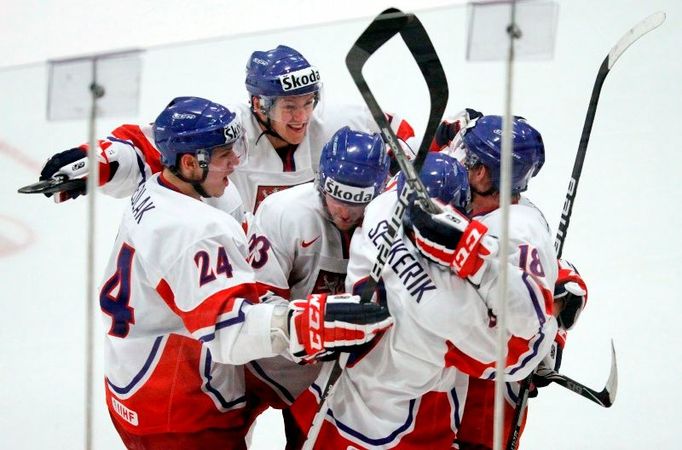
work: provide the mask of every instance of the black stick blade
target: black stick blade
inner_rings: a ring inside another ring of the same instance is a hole
[[[22,187],[18,189],[18,193],[27,194],[52,194],[65,191],[81,189],[85,189],[86,183],[86,179],[82,178],[80,179],[55,179],[45,180]]]
[[[611,345],[612,349],[611,370],[606,385],[601,391],[597,391],[586,386],[564,375],[552,370],[540,371],[539,369],[537,374],[570,390],[604,407],[609,407],[613,405],[616,397],[618,381],[616,356],[615,352],[615,348],[612,341]]]

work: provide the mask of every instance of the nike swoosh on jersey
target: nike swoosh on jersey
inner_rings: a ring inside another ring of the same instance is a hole
[[[311,245],[315,242],[321,237],[319,236],[317,236],[317,237],[309,241],[302,241],[301,244],[302,247],[305,248],[309,247]]]

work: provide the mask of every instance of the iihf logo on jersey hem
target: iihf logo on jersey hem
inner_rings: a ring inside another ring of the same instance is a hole
[[[318,70],[314,67],[308,67],[310,68],[303,69],[285,74],[278,77],[283,90],[286,92],[292,90],[303,88],[316,83],[320,81],[320,75]]]
[[[139,425],[138,414],[134,411],[128,408],[122,404],[118,401],[112,395],[111,399],[112,407],[117,414],[127,422],[135,426]]]

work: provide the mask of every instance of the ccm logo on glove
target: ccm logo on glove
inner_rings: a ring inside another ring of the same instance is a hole
[[[477,271],[482,264],[479,255],[481,253],[481,240],[487,231],[487,227],[483,224],[475,220],[470,222],[458,244],[452,266],[461,277],[466,277],[471,275]]]
[[[324,330],[324,326],[322,314],[320,307],[319,296],[311,296],[308,308],[308,320],[309,338],[308,345],[306,349],[309,354],[323,349],[323,338],[322,334]]]
[[[350,351],[370,341],[377,335],[391,326],[393,322],[386,307],[373,303],[362,303],[359,296],[346,294],[340,295],[312,294],[305,300],[292,300],[289,304],[289,335],[290,353],[296,362],[307,363],[326,357],[331,352]]]

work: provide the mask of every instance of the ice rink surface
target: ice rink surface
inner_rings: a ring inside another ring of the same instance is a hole
[[[515,68],[514,113],[524,116],[543,133],[548,160],[527,194],[543,211],[554,229],[558,222],[593,82],[602,60],[621,35],[646,15],[660,10],[667,13],[667,22],[632,46],[617,63],[604,85],[563,255],[577,265],[591,290],[588,306],[576,328],[569,335],[561,372],[592,387],[602,388],[609,372],[610,339],[615,341],[619,370],[618,398],[612,409],[603,409],[557,386],[546,387],[530,404],[530,416],[522,443],[524,449],[680,449],[678,425],[682,418],[681,351],[682,296],[676,283],[682,279],[682,182],[682,112],[682,61],[678,52],[682,34],[682,5],[678,0],[622,1],[561,1],[554,58],[548,61],[518,63]],[[78,201],[57,205],[41,196],[19,196],[17,188],[36,180],[42,162],[53,153],[86,142],[85,121],[46,122],[47,67],[43,64],[0,70],[0,284],[2,291],[0,302],[0,449],[82,449],[83,422],[86,201]],[[155,48],[144,51],[139,115],[98,121],[98,135],[103,135],[120,123],[150,122],[173,96],[201,95],[226,104],[246,101],[242,72],[249,53],[285,43],[301,51],[324,74],[326,103],[362,102],[343,64],[348,49],[369,21],[359,20],[288,30],[180,46]],[[448,74],[450,90],[449,114],[470,106],[491,114],[503,112],[504,64],[465,61],[466,7],[452,7],[420,13]],[[401,113],[421,132],[428,110],[426,90],[401,43],[393,42],[370,60],[366,78],[384,109]],[[112,244],[125,201],[108,198],[97,196],[97,282]],[[93,449],[123,449],[109,421],[103,397],[100,343],[97,339]],[[283,431],[277,413],[268,413],[257,422],[252,449],[283,449]],[[95,323],[99,337],[104,331],[98,316]]]

